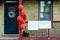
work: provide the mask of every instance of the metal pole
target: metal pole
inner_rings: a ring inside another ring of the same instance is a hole
[[[50,40],[50,29],[48,29],[48,40]]]
[[[21,31],[19,27],[19,40],[22,40],[22,29]],[[19,0],[19,5],[22,5],[22,0]],[[19,11],[19,15],[20,15],[22,11]],[[19,22],[19,26],[20,28],[20,24]]]
[[[19,0],[19,6],[21,4],[22,6],[22,0]]]

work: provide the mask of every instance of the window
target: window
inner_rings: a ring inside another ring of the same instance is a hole
[[[52,6],[51,8],[52,2],[50,1],[40,1],[40,9],[39,16],[39,20],[43,21],[47,21],[51,20],[51,13],[52,11],[51,10]]]

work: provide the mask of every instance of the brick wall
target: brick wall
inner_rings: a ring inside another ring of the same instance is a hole
[[[28,20],[38,20],[38,0],[24,0],[23,3],[24,7],[25,7],[24,11],[26,11]]]
[[[53,4],[53,20],[56,21],[60,21],[60,1],[54,1]]]
[[[0,36],[2,36],[4,32],[4,6],[2,6],[4,5],[0,6]]]

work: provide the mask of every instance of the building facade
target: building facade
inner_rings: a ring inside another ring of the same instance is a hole
[[[47,12],[48,11],[48,15],[45,16],[45,18],[42,19],[40,18],[41,14],[40,14],[41,12],[40,11],[41,10],[41,4],[40,3],[41,3],[41,0],[23,0],[23,6],[24,6],[24,10],[23,11],[25,11],[27,15],[27,19],[28,19],[28,21],[34,20],[33,21],[38,21],[38,20],[53,20],[53,25],[52,28],[50,29],[50,34],[51,36],[60,36],[60,32],[59,31],[60,31],[59,27],[60,28],[60,1],[59,0],[53,0],[53,1],[42,1],[45,2],[47,8],[48,7],[49,9],[45,9],[45,11],[41,13],[43,13],[45,14],[45,12]],[[34,31],[32,30],[32,31],[30,31],[27,29],[28,27],[25,28],[25,31],[28,32],[30,36],[47,36],[48,35],[48,29],[39,29],[39,30],[36,30]],[[0,8],[2,8],[0,9],[1,11],[0,11],[0,14],[1,14],[0,19],[2,19],[0,20],[0,36],[2,36],[4,34],[4,6],[2,6]],[[45,19],[45,18],[48,18],[48,19]],[[44,3],[43,6],[44,6]],[[49,3],[47,4],[47,3]],[[52,15],[50,16],[50,15]],[[12,5],[12,4],[11,5]],[[48,5],[49,4],[49,5]],[[2,10],[1,10],[2,9]],[[48,10],[49,10],[49,11]],[[49,17],[49,18],[48,17]],[[51,18],[51,19],[50,19]],[[26,25],[27,26],[27,25]]]

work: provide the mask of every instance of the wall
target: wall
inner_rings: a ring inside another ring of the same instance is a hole
[[[0,36],[2,36],[4,32],[4,6],[2,6],[4,5],[0,6]]]
[[[54,1],[53,4],[54,4],[53,7],[53,20],[56,21],[60,21],[60,1]]]
[[[38,0],[24,0],[23,3],[24,7],[25,7],[24,11],[26,11],[27,15],[27,17],[28,21],[32,21],[30,20],[35,21],[39,20],[38,19]],[[30,31],[26,29],[28,28],[27,25],[25,31],[29,32],[30,34],[30,36],[35,36],[36,35],[36,31]],[[34,32],[34,33],[33,34],[33,32]]]
[[[24,7],[25,7],[24,11],[26,11],[28,19],[29,20],[38,20],[38,0],[24,0],[23,3]]]

